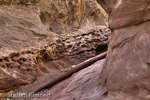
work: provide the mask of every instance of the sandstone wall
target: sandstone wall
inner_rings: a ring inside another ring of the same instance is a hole
[[[102,45],[106,49],[106,42],[111,32],[106,28],[107,22],[107,16],[103,9],[99,6],[95,0],[63,0],[65,1],[51,0],[0,0],[0,91],[8,91],[17,87],[33,83],[37,78],[42,77],[46,74],[53,71],[57,71],[65,67],[69,67],[73,64],[76,64],[92,56],[96,55],[96,53],[99,49],[98,47]],[[67,56],[77,55],[78,54],[83,54],[76,59]]]
[[[50,30],[59,34],[66,34],[71,32],[77,29],[80,29],[90,24],[91,25],[107,25],[107,15],[103,10],[100,5],[95,1],[97,0],[65,0],[61,1],[55,0],[54,1],[50,0],[43,0],[39,3],[38,7],[39,6],[41,10],[40,11],[40,17],[43,23],[44,24],[48,26]],[[86,28],[88,28],[87,26]]]
[[[101,73],[99,79],[100,84],[107,87],[109,95],[104,99],[107,100],[129,100],[149,100],[150,98],[150,89],[149,85],[150,81],[149,74],[150,76],[150,55],[149,51],[150,47],[150,41],[149,43],[150,37],[150,31],[149,27],[150,23],[149,21],[150,17],[149,9],[150,11],[150,1],[148,0],[116,0],[97,0],[105,9],[109,14],[109,27],[112,31],[110,42],[108,49],[108,55]]]

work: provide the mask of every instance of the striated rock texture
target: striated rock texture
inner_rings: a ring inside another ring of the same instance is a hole
[[[51,98],[27,98],[29,100],[63,100],[103,100],[107,95],[107,88],[104,87],[103,89],[102,85],[100,88],[97,84],[97,80],[101,71],[102,67],[103,67],[103,63],[106,61],[104,59],[96,62],[90,66],[84,69],[79,71],[80,72],[75,73],[69,78],[55,85],[49,89],[49,88],[46,89],[40,92],[42,94],[51,94]],[[35,89],[40,85],[36,85],[42,83],[37,81],[36,81],[31,87],[27,89],[23,89],[17,92],[25,93],[28,94],[29,92],[33,92],[33,88]],[[15,98],[15,100],[22,100],[27,99],[25,98]],[[46,80],[48,78],[46,78],[42,80]],[[47,77],[51,77],[50,75]],[[98,69],[100,70],[97,70]]]
[[[51,94],[51,98],[48,100],[76,100],[101,100],[105,97],[107,93],[107,89],[105,88],[96,86],[97,84],[97,79],[100,73],[103,66],[104,60],[105,59],[98,61],[93,64],[87,68],[84,69],[76,73],[71,77],[68,79],[61,82],[53,87],[48,91],[47,90],[47,94],[49,93]],[[33,99],[36,100],[42,100],[42,98],[38,98],[40,99]],[[97,70],[98,68],[99,70],[99,71]]]
[[[8,91],[12,89],[17,89],[18,87],[33,83],[36,80],[46,75],[47,73],[60,70],[64,70],[64,68],[68,68],[81,62],[104,51],[106,51],[107,47],[107,41],[110,35],[110,30],[106,27],[107,23],[107,15],[95,0],[66,0],[62,1],[54,0],[55,1],[49,0],[0,0],[0,62],[0,92]]]
[[[81,29],[85,27],[85,25],[87,29],[88,27],[86,26],[91,25],[107,25],[107,15],[103,10],[100,5],[95,1],[97,0],[41,0],[41,2],[37,5],[41,8],[40,12],[40,16],[41,20],[45,26],[46,25],[52,32],[55,32],[59,34],[64,34],[69,33],[77,29]]]
[[[150,1],[148,0],[97,0],[104,8],[109,14],[110,15],[109,20],[109,27],[112,31],[110,42],[108,49],[108,55],[101,73],[99,79],[100,84],[107,87],[108,91],[108,96],[103,100],[149,100],[150,98],[150,52],[149,54],[150,46],[150,28],[149,30],[150,21],[149,23],[150,17],[150,12],[149,14],[150,6]]]
[[[0,36],[1,34],[0,41],[0,91],[13,89],[12,88],[31,83],[35,81],[37,77],[37,68],[35,55],[36,50],[31,50],[35,47],[38,51],[44,44],[48,44],[51,41],[56,40],[56,35],[51,32],[47,30],[45,26],[41,23],[41,21],[39,17],[38,11],[36,6],[24,7],[26,6],[20,6],[20,7],[13,4],[10,7],[10,3],[6,1],[8,0],[4,0],[0,2],[2,2],[3,6],[0,6]]]

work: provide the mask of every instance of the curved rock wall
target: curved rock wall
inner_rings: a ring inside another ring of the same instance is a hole
[[[107,15],[103,10],[100,5],[95,1],[97,0],[65,0],[61,1],[55,0],[54,1],[50,0],[43,0],[37,5],[39,6],[41,10],[40,11],[40,17],[44,25],[48,26],[50,30],[59,34],[66,34],[71,33],[71,32],[76,30],[77,29],[81,29],[84,27],[88,28],[87,25],[107,25]]]
[[[71,1],[67,0],[63,1],[59,1],[55,0],[56,1],[46,0],[0,0],[0,14],[1,12],[0,21],[0,29],[1,33],[0,46],[0,57],[4,56],[8,56],[10,53],[14,52],[23,51],[27,49],[31,49],[34,48],[39,49],[39,48],[56,41],[58,35],[56,34],[62,34],[60,33],[66,34],[70,33],[75,32],[78,30],[88,31],[87,30],[94,26],[101,25],[107,26],[107,15],[103,10],[97,3],[95,0],[77,0]]]
[[[150,1],[148,0],[124,0],[126,1],[120,0],[97,0],[106,10],[109,14],[109,27],[112,31],[110,42],[108,49],[108,54],[102,72],[99,77],[100,83],[108,88],[108,96],[104,99],[107,100],[129,100],[149,100],[150,98],[150,77],[149,79],[150,73],[150,55],[149,51],[150,47],[150,34],[149,36],[150,31],[149,27],[150,23],[149,21],[150,17],[149,8],[150,10]]]

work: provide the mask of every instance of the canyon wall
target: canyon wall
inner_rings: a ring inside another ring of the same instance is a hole
[[[42,21],[44,25],[48,26],[48,27],[50,30],[59,34],[66,34],[76,30],[76,29],[80,29],[85,27],[87,25],[93,26],[98,25],[106,25],[107,23],[107,15],[103,10],[100,5],[95,1],[97,0],[66,0],[62,1],[56,0],[55,1],[49,0],[43,0],[39,3],[38,7],[39,6],[41,10],[40,11],[40,15],[41,21]],[[88,28],[87,26],[86,28]]]
[[[70,67],[77,64],[82,61],[90,57],[94,56],[98,53],[106,51],[107,47],[107,40],[110,35],[110,31],[107,27],[107,15],[98,3],[94,0],[62,0],[64,1],[56,0],[0,0],[0,62],[0,92],[7,91],[18,88],[23,85],[32,84],[34,81],[50,72],[57,71],[61,69]]]
[[[110,41],[108,49],[108,54],[104,65],[101,73],[99,76],[99,83],[104,86],[107,87],[108,91],[108,95],[107,96],[104,100],[149,100],[150,98],[150,84],[149,86],[150,80],[150,55],[149,51],[150,47],[150,28],[149,30],[150,21],[149,23],[150,17],[150,12],[149,14],[150,6],[150,1],[148,0],[97,0],[102,6],[109,14],[109,28],[110,28],[112,32]]]
[[[150,55],[149,51],[150,47],[150,34],[149,36],[150,31],[149,27],[150,23],[149,21],[150,17],[149,8],[150,10],[150,1],[148,0],[97,0],[106,11],[109,15],[109,27],[112,32],[111,37],[109,43],[107,55],[106,59],[99,61],[84,69],[74,74],[69,78],[57,84],[50,88],[46,88],[43,92],[52,94],[51,100],[76,100],[74,99],[81,100],[150,100],[150,84],[149,86],[150,80]],[[35,98],[35,100],[43,100],[40,98]]]

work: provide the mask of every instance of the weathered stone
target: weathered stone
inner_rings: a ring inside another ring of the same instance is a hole
[[[104,29],[109,30],[106,28],[107,22],[107,15],[95,0],[53,0],[55,1],[49,0],[0,0],[0,92],[3,92],[13,90],[20,88],[20,86],[25,85],[32,84],[36,80],[43,77],[48,73],[55,71],[58,71],[62,69],[66,69],[71,66],[79,63],[97,54],[96,48],[101,45],[105,44],[110,34],[110,32],[106,33],[105,41],[101,41],[101,35],[99,35],[98,39],[94,38],[94,40],[87,44],[85,41],[89,42],[88,37],[91,41],[95,32],[100,29]],[[78,39],[80,43],[79,44],[77,40],[73,39],[79,37],[77,36],[81,37]],[[86,46],[82,49],[78,49],[83,47],[81,46]],[[105,51],[107,47],[102,50]],[[102,34],[99,31],[98,34]],[[96,44],[99,43],[99,45]]]
[[[41,0],[41,2],[37,5],[41,8],[40,12],[40,16],[41,20],[42,21],[44,25],[48,26],[48,27],[50,30],[59,34],[63,34],[72,33],[70,32],[77,30],[75,29],[89,28],[86,26],[93,25],[107,25],[107,15],[103,10],[100,5],[95,1],[97,0],[65,0],[61,1],[53,0],[55,1],[49,0]]]
[[[149,100],[150,94],[150,84],[149,86],[150,80],[150,55],[149,51],[150,47],[150,34],[149,36],[150,31],[149,27],[150,23],[148,20],[149,20],[150,13],[148,12],[150,8],[150,1],[148,0],[96,0],[106,9],[110,16],[109,19],[109,26],[112,31],[111,39],[110,40],[108,50],[108,55],[105,62],[104,67],[102,70],[102,72],[99,76],[99,81],[102,85],[107,87],[108,91],[108,96],[104,99],[107,100]]]

